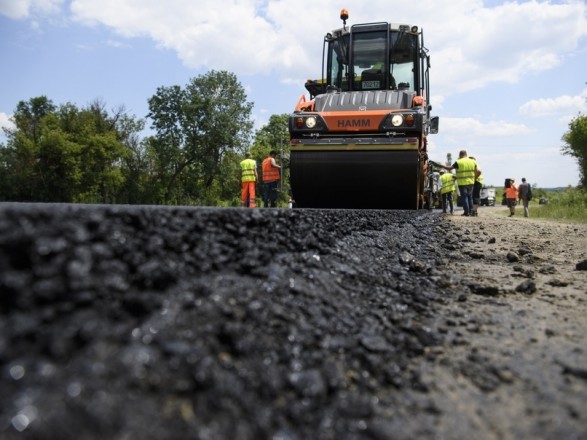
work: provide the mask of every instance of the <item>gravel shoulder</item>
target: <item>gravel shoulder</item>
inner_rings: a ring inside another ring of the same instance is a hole
[[[478,430],[484,438],[584,438],[587,434],[584,410],[587,394],[587,271],[577,269],[576,264],[587,259],[587,225],[561,223],[538,220],[517,215],[513,218],[503,217],[498,207],[481,209],[478,217],[472,218],[457,216],[446,217],[448,233],[444,245],[450,251],[445,263],[450,269],[444,273],[455,273],[472,292],[445,306],[449,311],[442,312],[447,338],[442,357],[429,366],[429,373],[455,418],[445,418],[445,432],[454,432],[456,438],[464,438],[464,433]]]

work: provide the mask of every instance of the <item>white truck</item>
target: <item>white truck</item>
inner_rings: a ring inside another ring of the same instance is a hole
[[[493,187],[485,187],[485,186],[481,188],[480,195],[480,202],[479,202],[481,206],[495,206],[495,199],[496,201],[495,192],[495,188]]]

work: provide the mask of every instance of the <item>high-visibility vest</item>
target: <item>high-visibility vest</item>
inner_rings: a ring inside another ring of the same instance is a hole
[[[465,157],[457,160],[458,167],[456,171],[457,183],[461,186],[474,185],[475,179],[475,174],[476,162],[469,158]]]
[[[445,173],[440,176],[441,188],[441,194],[450,193],[452,193],[455,189],[454,179],[454,175],[451,173],[446,172],[448,173]]]
[[[518,197],[518,191],[516,186],[512,183],[510,187],[506,188],[505,187],[506,197],[508,199],[517,199]]]
[[[484,180],[482,175],[479,175],[478,177],[477,175],[476,182],[479,182],[482,186],[483,184],[483,182]]]
[[[242,182],[256,181],[255,171],[256,167],[256,162],[252,159],[246,159],[242,161],[241,160],[240,164],[242,172],[242,179],[241,177]]]
[[[275,160],[269,155],[262,163],[262,177],[264,182],[271,181],[275,181],[280,179],[279,168],[273,167],[272,164],[272,160]]]

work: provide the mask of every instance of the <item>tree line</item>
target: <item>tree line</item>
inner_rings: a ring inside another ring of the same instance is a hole
[[[240,206],[240,162],[246,149],[260,162],[272,149],[289,151],[287,114],[273,115],[265,126],[253,133],[252,103],[247,101],[246,93],[234,74],[224,71],[211,71],[204,75],[191,79],[186,86],[159,87],[148,102],[152,134],[142,137],[147,121],[127,113],[124,107],[108,111],[105,103],[97,100],[82,108],[70,103],[57,105],[44,95],[18,103],[13,115],[14,128],[4,130],[6,141],[0,145],[0,201],[85,203],[193,205],[206,206]],[[281,201],[287,200],[288,187],[285,181]]]
[[[289,157],[288,114],[272,115],[268,123],[253,133],[252,108],[243,87],[232,72],[211,71],[189,81],[186,86],[159,87],[148,101],[152,135],[141,137],[147,121],[128,114],[123,107],[109,112],[104,102],[96,101],[82,108],[70,103],[56,105],[44,95],[18,103],[13,115],[14,129],[3,128],[7,141],[0,144],[0,201],[135,204],[195,205],[204,206],[240,206],[240,162],[247,149],[259,163],[273,149],[283,154],[282,161]],[[574,157],[579,165],[581,188],[587,189],[587,116],[580,114],[569,123],[569,130],[563,136],[562,153]],[[289,191],[286,168],[280,193],[281,205],[285,204]]]
[[[573,157],[578,162],[580,176],[579,187],[581,189],[587,191],[587,115],[583,115],[579,114],[568,123],[569,130],[562,135],[562,140],[564,143],[562,150],[563,154]]]

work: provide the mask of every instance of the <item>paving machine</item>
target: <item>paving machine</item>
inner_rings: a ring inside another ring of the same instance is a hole
[[[424,45],[422,29],[414,25],[379,22],[347,26],[348,13],[344,8],[341,12],[343,27],[326,34],[324,39],[322,77],[316,80],[308,80],[305,86],[311,97],[301,96],[288,123],[291,141],[290,180],[295,207],[373,209],[417,209],[423,207],[427,172],[427,134],[438,132],[438,117],[430,117],[429,88],[430,57]]]

